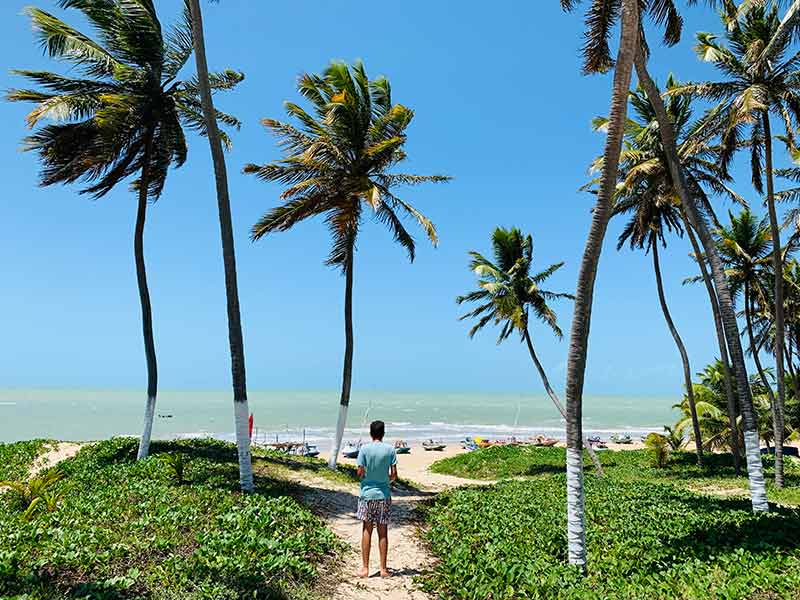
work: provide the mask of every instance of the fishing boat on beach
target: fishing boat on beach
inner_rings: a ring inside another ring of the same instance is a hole
[[[611,436],[610,441],[617,444],[631,444],[633,441],[630,435],[626,433],[622,435],[615,434]]]
[[[354,459],[358,457],[360,450],[360,443],[356,444],[349,442],[342,451],[342,455],[346,458]]]
[[[446,444],[439,442],[437,442],[431,439],[422,443],[424,451],[442,451],[446,448]]]
[[[558,443],[557,439],[541,435],[539,435],[530,440],[530,444],[537,447],[550,447],[554,446]]]
[[[408,454],[412,451],[410,447],[404,440],[399,440],[395,442],[394,446],[396,454]]]
[[[319,455],[320,453],[317,446],[315,445],[304,442],[277,442],[264,445],[262,446],[268,449],[279,451],[292,456],[315,457]]]

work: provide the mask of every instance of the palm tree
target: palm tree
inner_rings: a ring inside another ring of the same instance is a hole
[[[666,198],[671,193],[678,204],[678,214],[690,241],[699,266],[709,299],[714,319],[720,356],[724,367],[728,411],[731,425],[736,427],[736,404],[730,372],[726,340],[715,290],[692,227],[671,176],[669,162],[658,131],[657,114],[646,93],[641,87],[631,95],[631,104],[638,116],[638,121],[628,121],[627,147],[622,156],[623,164],[618,193],[629,196],[642,191],[641,187],[657,190]],[[717,220],[704,189],[708,188],[715,193],[730,197],[734,202],[744,204],[744,200],[728,187],[729,175],[714,162],[720,149],[709,142],[713,134],[701,124],[691,125],[691,101],[687,98],[672,97],[665,109],[674,125],[679,142],[677,151],[692,193],[713,221]],[[735,470],[739,472],[739,451],[736,442],[738,436],[734,430],[731,436]],[[674,89],[680,85],[671,75],[667,81],[667,90]],[[607,119],[595,119],[595,128],[602,129],[607,125]],[[690,381],[689,371],[684,363],[684,380]],[[598,168],[599,159],[593,168]]]
[[[402,105],[393,103],[389,81],[385,77],[369,80],[363,64],[357,61],[352,67],[335,61],[320,75],[305,74],[299,79],[298,90],[313,105],[313,115],[291,101],[285,104],[287,113],[299,122],[299,127],[272,119],[264,119],[264,125],[277,136],[286,156],[282,160],[264,165],[248,164],[243,171],[266,181],[275,181],[288,186],[281,195],[282,204],[270,210],[252,227],[252,239],[257,240],[272,232],[288,230],[301,221],[324,214],[334,242],[326,264],[341,269],[345,278],[345,351],[339,416],[329,466],[335,468],[347,417],[352,377],[353,345],[352,300],[355,250],[362,219],[362,211],[366,209],[393,234],[395,241],[405,248],[412,262],[415,254],[415,241],[406,229],[400,215],[408,216],[418,223],[435,246],[439,242],[433,223],[415,208],[394,194],[396,186],[448,181],[444,176],[422,176],[389,172],[405,158],[406,130],[413,117],[413,111]]]
[[[617,176],[619,159],[627,113],[627,98],[631,83],[633,59],[639,43],[639,0],[602,0],[593,2],[589,10],[587,40],[584,50],[584,72],[603,72],[614,66],[614,75],[608,133],[605,144],[603,169],[599,191],[592,215],[590,228],[579,270],[567,365],[566,392],[566,405],[567,533],[569,562],[585,574],[587,561],[582,450],[582,399],[594,287],[602,246],[607,228]],[[621,23],[620,43],[616,64],[612,64],[608,43],[611,27],[618,18]],[[561,0],[561,6],[566,10],[574,9],[580,0]]]
[[[739,333],[736,315],[722,264],[706,220],[707,214],[714,215],[706,206],[705,214],[700,209],[701,204],[693,189],[691,194],[689,184],[681,165],[674,129],[659,91],[647,70],[647,52],[640,46],[634,58],[638,78],[656,114],[659,132],[672,179],[691,227],[698,235],[705,257],[710,267],[720,316],[734,373],[738,398],[742,416],[748,473],[748,480],[753,510],[757,512],[765,512],[769,510],[758,439],[758,428]],[[730,415],[735,411],[729,410]]]
[[[470,252],[471,259],[470,268],[478,277],[478,290],[457,298],[458,304],[480,302],[479,306],[462,316],[460,320],[477,319],[476,323],[469,331],[470,338],[491,322],[502,327],[497,340],[498,345],[516,330],[526,344],[532,361],[538,372],[546,391],[562,417],[566,418],[566,411],[550,383],[546,373],[536,353],[529,331],[530,314],[548,326],[559,340],[563,337],[556,315],[547,301],[565,298],[574,299],[573,295],[545,290],[540,287],[548,278],[563,266],[563,262],[554,264],[534,275],[530,275],[533,262],[533,244],[531,235],[524,236],[517,227],[510,230],[499,227],[493,232],[492,241],[494,263],[477,252]],[[603,475],[602,467],[591,445],[583,442],[599,476]]]
[[[783,407],[785,402],[784,367],[784,334],[783,267],[781,254],[780,227],[775,206],[771,113],[781,121],[788,145],[794,149],[794,128],[800,120],[800,92],[797,87],[800,53],[789,53],[791,38],[787,36],[773,44],[780,25],[777,3],[769,6],[752,6],[739,18],[730,18],[729,14],[723,15],[727,44],[718,42],[715,35],[699,32],[696,50],[701,58],[712,63],[725,77],[724,81],[684,85],[686,92],[719,102],[714,119],[719,124],[724,150],[723,160],[726,164],[741,146],[740,136],[744,128],[750,128],[748,144],[751,154],[752,181],[759,194],[763,194],[766,178],[766,197],[772,241],[775,335],[774,353],[778,391],[775,408],[775,486],[783,486]],[[769,60],[762,60],[760,51],[773,43]]]
[[[613,214],[634,213],[620,239],[619,248],[629,239],[632,247],[649,248],[658,241],[652,237],[663,239],[663,219],[669,229],[680,231],[683,226],[687,232],[697,255],[699,250],[670,174],[669,166],[658,131],[655,111],[641,87],[631,94],[631,106],[637,118],[628,120],[623,153],[621,157],[620,182],[617,187],[617,202]],[[691,101],[684,97],[672,97],[668,103],[667,110],[680,139],[678,153],[694,194],[711,210],[703,188],[708,187],[715,192],[729,196],[736,202],[745,202],[725,184],[730,178],[713,160],[719,150],[709,143],[709,135],[700,127],[691,126]],[[691,371],[683,343],[672,322],[661,287],[659,287],[659,298],[669,327],[681,355],[684,369],[684,382],[692,407]],[[717,327],[718,341],[723,362],[727,365],[727,354],[724,333],[716,304],[716,297],[704,264],[700,264],[707,287]],[[727,367],[726,387],[731,422],[735,423],[735,401]],[[699,460],[702,460],[702,446],[696,416],[693,420]],[[607,127],[607,119],[597,118],[594,124],[598,130]],[[679,85],[671,75],[667,82],[667,89],[673,89]],[[603,161],[600,157],[592,168],[598,170]],[[734,462],[738,470],[738,451],[734,451]],[[656,277],[660,279],[660,267],[656,263]],[[654,261],[658,261],[657,248],[653,254]],[[584,187],[590,188],[596,180]]]
[[[610,215],[627,112],[627,97],[630,87],[634,61],[641,52],[640,34],[642,30],[640,9],[650,16],[655,23],[664,28],[664,44],[673,46],[681,39],[682,19],[672,0],[593,0],[587,13],[584,51],[584,73],[600,73],[614,68],[611,105],[600,185],[579,273],[567,368],[566,402],[567,409],[567,514],[568,560],[586,574],[586,551],[583,476],[581,457],[582,423],[582,398],[594,286],[602,245]],[[620,41],[616,63],[612,60],[608,41],[617,21],[621,24]],[[581,0],[560,0],[563,10],[572,11]]]
[[[214,169],[218,208],[225,280],[228,331],[230,348],[234,410],[234,423],[240,475],[240,486],[243,491],[250,492],[254,489],[248,424],[249,412],[246,383],[245,359],[238,290],[235,251],[227,171],[223,150],[225,140],[217,126],[215,117],[218,113],[213,102],[214,78],[209,76],[201,11],[199,0],[187,0],[191,16],[191,25],[197,70],[199,75],[198,82],[201,104],[201,110],[207,132]]]
[[[760,379],[773,406],[776,401],[759,356],[762,344],[757,344],[754,333],[753,314],[757,303],[767,307],[769,295],[765,281],[770,276],[768,263],[771,255],[771,239],[769,226],[764,219],[759,220],[749,209],[745,209],[737,216],[729,212],[730,225],[721,227],[717,233],[720,256],[725,264],[731,290],[735,297],[741,292],[750,352],[756,366]]]
[[[50,14],[37,8],[28,9],[38,40],[49,56],[70,64],[80,77],[64,76],[49,72],[21,70],[15,72],[36,84],[40,88],[10,90],[8,100],[31,102],[36,105],[27,118],[28,126],[35,129],[45,118],[56,122],[40,127],[25,140],[25,150],[38,152],[42,166],[41,185],[81,182],[87,185],[79,192],[99,199],[127,178],[138,175],[131,185],[139,198],[133,242],[148,378],[144,426],[138,451],[139,460],[148,456],[157,392],[157,367],[150,300],[144,258],[144,230],[148,202],[155,202],[162,194],[170,166],[181,166],[188,157],[184,126],[204,134],[208,131],[199,114],[198,79],[181,80],[177,77],[193,51],[189,14],[165,37],[154,4],[149,0],[133,3],[116,0],[58,0],[61,8],[78,8],[94,29],[97,41]],[[230,89],[242,80],[241,73],[229,71],[213,75],[212,86],[218,90]],[[227,125],[240,126],[234,117],[219,112],[216,117]]]
[[[631,93],[631,104],[640,121],[630,120],[626,133],[626,149],[623,153],[620,169],[621,182],[618,186],[612,216],[631,214],[618,239],[617,250],[621,249],[626,242],[634,249],[644,249],[646,253],[651,253],[659,301],[667,325],[679,351],[684,371],[684,383],[691,412],[698,463],[703,464],[703,452],[702,437],[696,411],[691,378],[691,368],[685,346],[670,314],[663,286],[658,246],[666,247],[666,232],[674,232],[682,237],[683,229],[679,201],[672,185],[658,135],[652,128],[654,116],[642,89]],[[689,121],[688,100],[672,98],[668,109],[679,131]]]

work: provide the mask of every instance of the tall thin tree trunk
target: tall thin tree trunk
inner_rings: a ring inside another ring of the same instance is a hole
[[[750,347],[752,356],[758,372],[761,381],[766,390],[770,402],[770,406],[774,407],[776,399],[761,362],[760,359],[760,346],[756,344],[753,328],[752,320],[753,308],[753,299],[750,290],[749,284],[745,283],[744,290],[744,297],[745,319]]]
[[[244,349],[239,301],[234,241],[226,165],[208,78],[208,70],[203,29],[202,14],[198,0],[190,0],[193,38],[201,102],[214,168],[221,236],[227,303],[227,314],[233,389],[235,434],[238,453],[241,490],[245,492],[252,492],[254,488],[248,423],[249,411],[246,384]]]
[[[352,309],[353,275],[355,244],[351,238],[348,248],[345,267],[345,301],[344,305],[345,319],[345,351],[343,369],[342,387],[339,412],[333,448],[329,460],[329,467],[334,470],[337,464],[338,456],[341,447],[343,435],[346,423],[351,391],[353,358],[353,330]]]
[[[685,210],[681,207],[681,216],[699,266],[712,309],[723,372],[723,376],[731,436],[731,449],[736,475],[740,474],[741,468],[741,459],[739,445],[739,432],[737,424],[738,414],[732,381],[726,340],[717,298],[712,281],[707,269],[704,254],[698,244],[693,228],[686,217]]]
[[[582,451],[582,398],[586,365],[594,288],[601,251],[608,224],[613,196],[616,187],[620,154],[627,115],[628,95],[630,88],[633,62],[639,40],[639,11],[638,0],[623,0],[620,44],[614,75],[608,133],[605,144],[602,178],[580,267],[576,290],[575,308],[571,329],[566,381],[567,493],[567,526],[568,560],[585,574],[587,557],[586,546],[584,487]]]
[[[523,333],[531,358],[539,374],[546,391],[562,417],[566,420],[566,412],[557,395],[550,384],[549,379],[535,351],[529,332],[526,327]],[[604,474],[602,466],[591,444],[584,437],[583,442],[584,447],[588,454],[598,476],[603,478]]]
[[[656,279],[657,289],[660,305],[667,325],[679,351],[683,367],[684,381],[687,392],[687,396],[691,414],[698,464],[703,465],[703,451],[702,436],[698,419],[691,376],[691,370],[687,352],[671,316],[666,300],[664,291],[658,251],[658,244],[656,240],[652,245],[653,265]]]
[[[784,421],[783,417],[785,401],[784,341],[785,318],[784,314],[783,289],[783,262],[780,239],[780,230],[775,205],[772,148],[772,140],[769,116],[765,110],[762,117],[764,131],[765,153],[765,163],[767,190],[767,202],[773,250],[774,288],[775,343],[774,353],[776,368],[777,390],[777,397],[773,398],[772,407],[774,434],[775,458],[775,486],[781,488],[784,484],[783,446],[784,438]]]
[[[691,224],[697,232],[711,268],[727,342],[735,375],[737,392],[742,415],[751,502],[754,512],[765,512],[769,510],[760,451],[758,430],[736,317],[723,266],[713,239],[702,216],[697,207],[695,198],[688,193],[678,154],[673,125],[667,114],[661,95],[648,73],[645,54],[640,47],[635,58],[638,77],[657,116],[662,144],[669,166],[672,179]]]
[[[134,238],[134,253],[138,288],[142,317],[142,325],[148,380],[143,429],[137,453],[137,461],[148,457],[151,439],[157,392],[157,363],[152,322],[152,312],[145,265],[143,236],[145,227],[150,177],[150,163],[153,146],[153,134],[148,131],[145,146],[142,170],[138,195],[138,204]]]

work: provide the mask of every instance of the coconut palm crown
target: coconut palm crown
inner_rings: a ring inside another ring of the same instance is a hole
[[[644,212],[656,210],[662,213],[668,230],[674,229],[680,233],[681,210],[679,197],[671,176],[666,155],[663,148],[655,112],[644,91],[640,87],[630,93],[630,105],[635,116],[627,121],[623,150],[620,159],[620,172],[612,215],[634,211],[635,215],[621,235],[618,246],[630,239],[631,247],[649,247],[650,239],[645,240],[640,236],[655,233],[652,227],[648,234],[646,222],[652,215]],[[746,201],[728,185],[732,178],[718,163],[721,147],[711,140],[716,134],[702,122],[692,123],[691,99],[686,96],[669,95],[664,104],[672,123],[678,140],[678,154],[683,167],[687,186],[703,211],[714,223],[718,222],[706,190],[727,197],[736,204],[746,205]],[[594,129],[603,131],[608,127],[608,118],[598,117],[593,122]],[[681,84],[671,74],[666,81],[666,92],[679,88]],[[598,172],[602,169],[603,157],[599,156],[592,165],[591,172]],[[600,182],[594,178],[584,189],[592,189]],[[639,235],[635,233],[634,228],[639,228]]]
[[[43,71],[19,70],[14,72],[35,83],[38,89],[13,89],[7,95],[8,100],[30,102],[36,105],[27,118],[28,126],[35,129],[45,118],[54,122],[40,127],[25,140],[24,149],[38,153],[42,164],[41,185],[82,181],[87,185],[80,191],[100,198],[126,178],[147,169],[148,196],[153,201],[162,194],[169,166],[182,166],[188,151],[183,127],[205,134],[196,79],[181,80],[177,77],[192,53],[191,21],[187,8],[181,22],[167,34],[163,32],[152,0],[121,1],[117,0],[58,0],[59,7],[80,9],[94,30],[94,40],[48,12],[35,8],[27,9],[40,44],[47,54],[72,66],[76,76],[65,76]],[[212,86],[217,90],[231,89],[243,79],[242,73],[228,70],[212,76]],[[239,120],[220,111],[217,118],[224,124],[239,127]]]
[[[498,226],[492,236],[494,263],[477,252],[470,252],[471,259],[470,268],[478,277],[478,290],[456,298],[459,304],[481,302],[476,308],[462,316],[461,320],[478,319],[468,334],[472,337],[489,323],[501,326],[497,341],[498,345],[515,331],[524,336],[529,324],[530,312],[540,321],[548,325],[559,339],[563,336],[554,311],[547,302],[563,298],[574,299],[573,295],[542,289],[541,285],[553,274],[563,266],[563,262],[555,263],[538,273],[531,275],[533,261],[533,244],[531,235],[524,236],[517,227],[509,230]]]
[[[293,102],[285,102],[287,114],[298,121],[298,126],[272,119],[264,119],[263,123],[276,137],[286,156],[281,160],[264,165],[248,164],[243,170],[263,180],[277,182],[287,186],[280,196],[282,203],[265,214],[252,228],[252,238],[256,240],[271,232],[288,230],[299,222],[323,214],[333,237],[333,246],[326,264],[345,268],[348,255],[355,244],[364,208],[389,228],[397,242],[406,249],[412,262],[415,254],[415,241],[404,225],[401,215],[410,217],[420,225],[434,245],[438,243],[436,229],[432,222],[414,207],[396,195],[394,191],[397,186],[446,181],[451,178],[439,175],[425,176],[389,172],[405,159],[406,130],[413,119],[414,111],[402,105],[393,103],[390,84],[384,77],[369,81],[363,63],[357,62],[350,68],[345,63],[333,62],[322,75],[306,74],[299,79],[298,90],[313,106],[311,113]]]
[[[582,51],[584,62],[584,73],[600,73],[609,71],[614,65],[609,44],[611,34],[621,16],[622,6],[621,0],[592,0],[585,16],[586,27],[585,32],[585,41]],[[680,41],[683,29],[683,20],[674,0],[641,0],[640,12],[642,16],[647,15],[656,26],[663,29],[663,40],[666,45],[673,46]],[[572,11],[580,4],[582,0],[559,0],[564,11]],[[706,0],[708,4],[715,5],[719,0]],[[687,4],[692,5],[696,4],[698,0],[687,0]]]

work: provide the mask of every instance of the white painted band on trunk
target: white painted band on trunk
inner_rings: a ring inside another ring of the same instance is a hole
[[[567,527],[569,563],[585,569],[586,563],[586,550],[585,527],[583,465],[581,452],[573,448],[568,448],[566,452],[567,486]]]
[[[766,492],[762,460],[760,452],[759,437],[757,431],[743,431],[745,445],[749,485],[751,496],[752,507],[754,512],[765,512],[769,510]]]
[[[156,396],[148,396],[145,407],[143,429],[137,455],[137,460],[141,460],[148,457],[149,453],[149,448],[151,440],[156,402]]]
[[[251,453],[251,441],[249,435],[249,406],[247,400],[240,402],[234,400],[235,435],[239,461],[240,481],[241,490],[250,492],[254,490]]]
[[[341,448],[348,410],[348,405],[340,405],[340,408],[338,416],[336,430],[331,453],[328,464],[329,468],[334,469],[336,468],[338,457]]]

